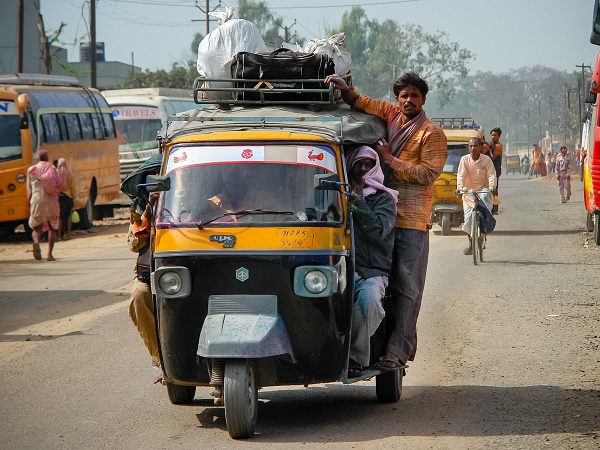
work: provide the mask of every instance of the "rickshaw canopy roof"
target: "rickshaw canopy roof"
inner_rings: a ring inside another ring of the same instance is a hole
[[[372,144],[381,138],[387,136],[387,127],[384,121],[375,116],[354,110],[344,104],[323,107],[319,112],[312,111],[306,108],[286,106],[234,107],[228,110],[213,107],[189,110],[169,117],[159,133],[159,137],[169,141],[189,135],[228,131],[261,130],[284,131],[315,135],[339,144]]]

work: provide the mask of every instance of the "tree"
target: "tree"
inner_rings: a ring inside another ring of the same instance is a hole
[[[39,29],[42,42],[41,55],[45,70],[45,74],[52,74],[52,60],[54,55],[51,52],[51,46],[55,43],[59,41],[59,37],[63,29],[66,25],[61,21],[58,29],[47,35],[42,15],[39,7],[38,2],[34,2],[37,14],[38,29]]]
[[[154,72],[146,70],[142,73],[136,74],[130,73],[123,83],[122,88],[139,88],[162,87],[185,89],[191,90],[195,79],[198,76],[195,61],[188,61],[187,68],[176,63],[172,67],[170,71],[160,70]]]
[[[264,1],[257,2],[250,0],[239,0],[238,5],[238,17],[254,23],[261,32],[264,42],[271,45],[277,49],[284,42],[284,38],[280,34],[281,30],[285,30],[283,23],[283,18],[273,15]],[[293,34],[294,40],[303,46],[305,40],[303,37]]]
[[[364,10],[360,7],[354,6],[350,12],[345,12],[339,28],[330,31],[331,34],[342,32],[346,32],[348,48],[352,55],[353,62],[352,75],[354,84],[366,94],[376,97],[384,97],[391,94],[390,90],[394,80],[403,72],[414,71],[427,80],[433,89],[445,94],[438,99],[443,103],[448,102],[454,92],[452,78],[464,78],[468,72],[466,65],[473,57],[470,51],[460,48],[457,43],[450,42],[447,33],[440,31],[432,34],[425,32],[421,26],[412,24],[400,25],[397,21],[389,19],[380,24],[375,20],[368,19]]]
[[[499,125],[503,130],[502,140],[513,150],[524,150],[539,142],[547,133],[554,139],[573,149],[578,143],[581,120],[579,115],[578,82],[582,74],[575,72],[571,73],[537,65],[537,66],[519,68],[508,73],[481,72],[453,82],[456,93],[449,103],[438,109],[428,107],[428,113],[438,117],[473,117],[476,123],[488,130]]]

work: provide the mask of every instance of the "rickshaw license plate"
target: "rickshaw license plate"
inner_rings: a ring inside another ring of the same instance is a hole
[[[277,231],[277,239],[282,247],[305,247],[313,245],[314,236],[314,232],[310,230],[282,229]]]

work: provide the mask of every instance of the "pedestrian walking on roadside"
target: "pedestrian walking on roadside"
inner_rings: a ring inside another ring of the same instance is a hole
[[[53,182],[58,180],[58,175],[54,166],[48,162],[49,157],[48,152],[44,149],[38,150],[38,163],[28,168],[26,179],[26,186],[27,196],[30,206],[30,215],[28,223],[32,230],[33,250],[33,255],[36,260],[42,260],[40,245],[41,234],[46,231],[48,232],[48,246],[47,261],[56,261],[52,254],[59,226],[59,220],[58,183],[55,192],[49,187]],[[44,182],[49,179],[49,183]]]
[[[545,156],[545,162],[547,170],[547,173],[551,173],[552,170],[551,165],[552,155],[552,151],[548,150],[548,151]]]
[[[499,182],[499,178],[501,174],[502,157],[503,151],[503,147],[499,140],[503,130],[498,127],[492,129],[490,134],[492,142],[490,145],[491,155],[492,153],[492,159],[496,173],[496,184],[493,193],[495,197],[498,197]],[[498,204],[494,204],[492,208],[492,214],[497,215],[498,213]]]
[[[551,169],[549,173],[554,173],[556,168],[556,165],[557,153],[554,153],[553,151],[551,158]]]
[[[59,177],[61,180],[61,186],[59,194],[60,218],[60,226],[58,240],[70,240],[72,236],[71,235],[72,224],[71,213],[74,205],[73,196],[73,178],[71,173],[67,166],[67,162],[65,158],[59,158],[57,165],[57,170]]]
[[[572,164],[571,158],[567,151],[567,146],[562,146],[555,160],[555,171],[562,204],[570,200],[571,192],[570,176]]]

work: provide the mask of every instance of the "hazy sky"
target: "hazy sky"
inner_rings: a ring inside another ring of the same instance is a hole
[[[361,0],[264,0],[272,11],[284,18],[283,24],[306,38],[325,38],[325,28],[338,26],[343,13],[358,3],[364,8],[369,18],[381,21],[392,18],[400,23],[419,23],[427,32],[445,31],[452,41],[474,53],[476,58],[470,65],[471,72],[483,71],[506,72],[516,68],[538,64],[562,70],[579,70],[575,66],[584,63],[593,65],[600,48],[589,43],[594,0]],[[106,60],[130,62],[133,55],[135,65],[149,70],[166,69],[191,56],[190,46],[195,32],[205,33],[205,22],[191,22],[206,17],[194,4],[205,7],[207,0],[97,0],[97,41],[105,43]],[[89,21],[89,0],[40,0],[46,29],[56,30],[62,20],[67,25],[60,37],[69,51],[69,60],[78,61],[78,47],[71,45],[75,39],[86,35]],[[221,8],[237,5],[237,0],[221,0]],[[218,0],[210,0],[211,7],[218,5]],[[217,25],[211,22],[211,30]]]

